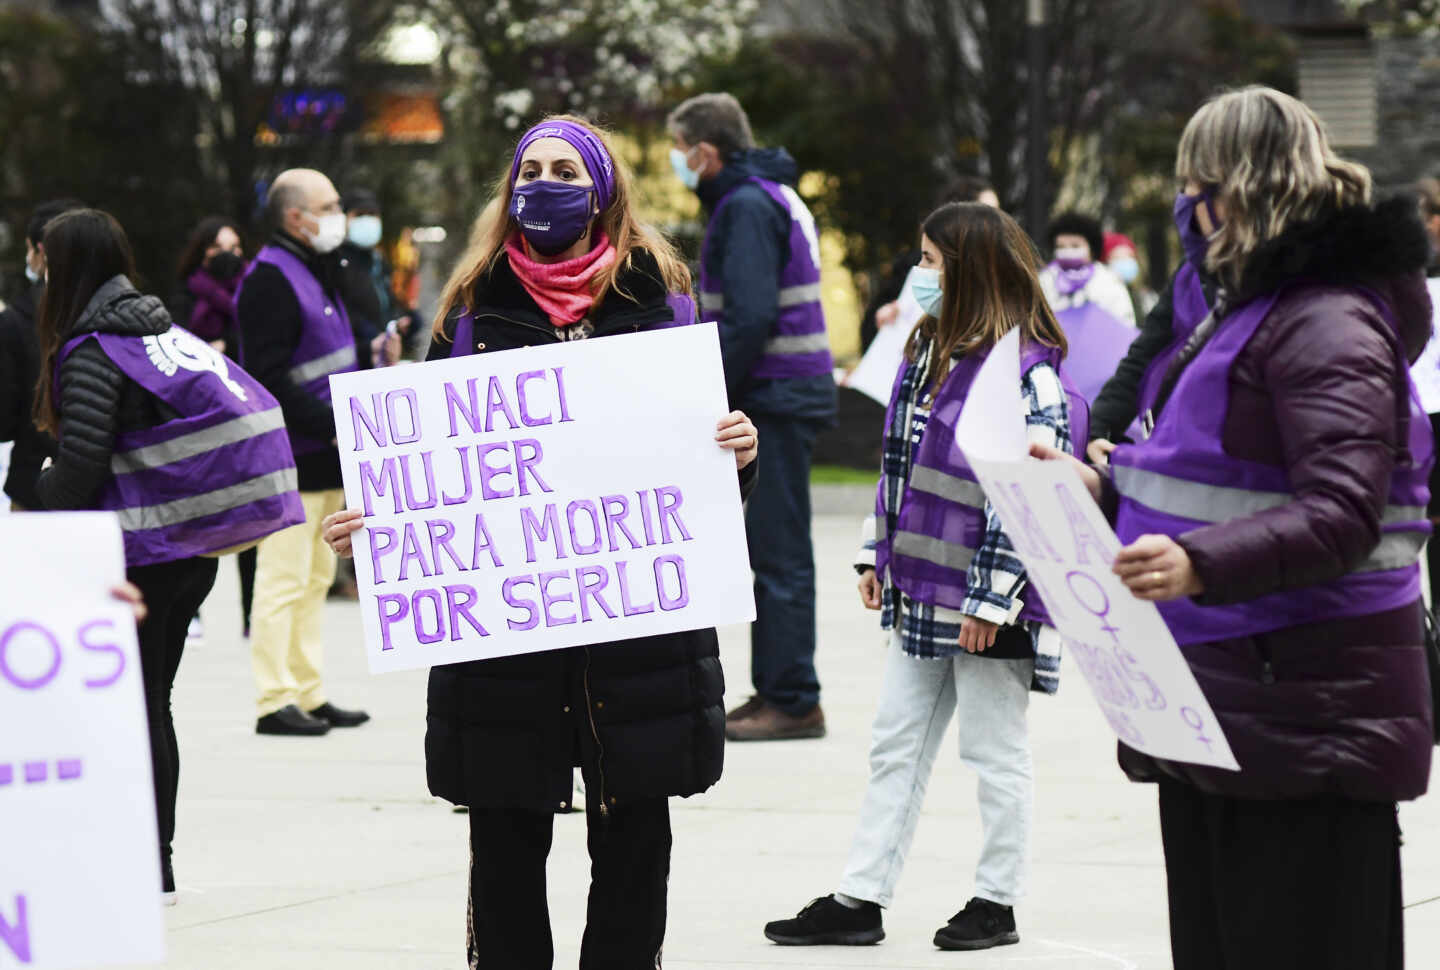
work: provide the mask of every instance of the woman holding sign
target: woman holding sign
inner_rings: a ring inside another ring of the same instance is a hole
[[[467,931],[470,966],[549,969],[553,956],[544,874],[555,812],[570,808],[573,766],[580,765],[586,781],[592,881],[581,968],[658,967],[664,935],[671,838],[667,797],[702,793],[720,778],[724,740],[723,677],[713,628],[598,645],[435,667],[430,674],[426,759],[431,792],[470,809],[471,885]],[[522,136],[505,178],[445,291],[429,357],[437,359],[689,324],[696,320],[688,272],[664,237],[636,218],[630,179],[599,129],[577,117],[554,117]],[[737,411],[719,422],[717,445],[734,452],[743,496],[756,482],[757,430]],[[346,510],[326,519],[326,537],[338,554],[352,556],[351,535],[364,525],[360,510]]]
[[[161,853],[162,886],[168,901],[174,902],[175,885],[172,861],[179,755],[169,700],[190,624],[215,581],[218,553],[243,547],[303,519],[292,456],[277,402],[252,378],[210,345],[174,325],[160,300],[140,294],[130,282],[135,274],[129,243],[117,222],[105,212],[82,209],[59,215],[46,227],[47,286],[37,322],[43,362],[35,402],[36,427],[55,433],[58,445],[54,462],[37,480],[37,493],[46,509],[97,509],[115,512],[122,528],[128,579],[141,591],[150,612],[137,629],[148,716]]]
[[[784,945],[863,945],[884,939],[881,910],[890,905],[918,820],[923,795],[949,720],[959,714],[961,759],[977,771],[984,836],[973,898],[934,935],[935,946],[949,950],[975,950],[1019,942],[1013,907],[1022,895],[1028,856],[1033,779],[1026,718],[1031,690],[1052,694],[1058,687],[1059,655],[1039,649],[1046,612],[1026,583],[1024,569],[955,439],[956,426],[980,366],[996,342],[1018,326],[1021,338],[1021,387],[1030,442],[1063,449],[1085,441],[1085,403],[1061,375],[1066,339],[1049,307],[1036,272],[1038,257],[1025,232],[1004,212],[975,202],[942,206],[923,223],[921,262],[911,281],[915,296],[927,314],[912,335],[894,386],[884,431],[882,476],[858,571],[861,602],[880,614],[891,641],[872,735],[870,779],[847,863],[836,892],[812,901],[797,917],[767,924],[765,937]]]
[[[1422,621],[1419,556],[1430,530],[1425,514],[1434,441],[1407,374],[1432,329],[1425,280],[1427,238],[1410,199],[1372,205],[1370,173],[1333,155],[1321,124],[1303,103],[1271,89],[1254,87],[1217,97],[1191,118],[1180,144],[1176,174],[1206,188],[1219,224],[1204,261],[1222,285],[1212,318],[1199,328],[1164,376],[1149,438],[1111,453],[1109,479],[1078,466],[1099,499],[1114,512],[1123,548],[1113,568],[1138,597],[1158,601],[1242,768],[1235,772],[1155,759],[1121,745],[1120,763],[1133,780],[1158,782],[1170,901],[1172,948],[1176,970],[1275,968],[1399,968],[1405,962],[1397,802],[1426,792],[1434,740]]]

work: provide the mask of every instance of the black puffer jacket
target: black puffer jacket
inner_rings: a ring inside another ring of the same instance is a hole
[[[0,442],[14,441],[9,470],[4,483],[4,492],[21,507],[39,508],[35,487],[44,459],[53,455],[54,440],[36,429],[31,415],[39,364],[35,317],[38,299],[44,288],[38,285],[22,291],[15,301],[0,312]]]
[[[430,673],[426,746],[427,773],[431,792],[458,804],[551,811],[567,807],[572,791],[572,766],[583,765],[591,779],[590,802],[607,808],[640,798],[701,793],[719,780],[723,766],[724,684],[715,630],[705,629],[597,645],[437,667]],[[653,257],[640,252],[618,282],[629,299],[613,291],[588,318],[562,331],[550,324],[503,258],[492,275],[481,282],[475,308],[476,352],[483,353],[586,336],[599,337],[644,329],[670,317],[665,288]],[[455,315],[431,347],[431,360],[450,356]],[[756,479],[754,463],[741,474],[741,494],[748,494]]]
[[[59,417],[59,439],[53,465],[40,475],[35,488],[42,507],[53,510],[93,508],[97,494],[111,474],[110,465],[116,434],[152,427],[177,417],[174,411],[123,373],[94,341],[85,341],[73,351],[60,368],[57,410]],[[99,288],[64,340],[92,331],[137,336],[160,334],[171,327],[171,319],[161,299],[140,294],[124,276],[116,277]]]

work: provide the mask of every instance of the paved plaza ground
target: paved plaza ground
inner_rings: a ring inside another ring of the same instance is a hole
[[[1031,890],[1017,911],[1022,944],[980,954],[941,953],[930,944],[933,932],[969,898],[980,832],[973,779],[948,741],[931,785],[913,853],[886,923],[888,940],[872,948],[779,948],[765,941],[760,928],[833,888],[843,862],[866,777],[867,740],[883,659],[877,617],[858,606],[849,562],[859,522],[831,501],[815,520],[820,594],[820,668],[830,735],[824,740],[728,747],[724,779],[703,797],[673,801],[675,839],[666,968],[992,968],[1160,970],[1169,966],[1164,878],[1153,788],[1128,784],[1115,765],[1114,742],[1073,665],[1067,664],[1058,697],[1035,697],[1030,713],[1038,790]],[[366,673],[357,607],[333,601],[328,608],[328,680],[336,703],[369,709],[372,724],[316,740],[255,737],[248,652],[239,634],[237,579],[228,560],[205,612],[206,642],[186,654],[174,696],[183,763],[176,858],[181,903],[169,912],[169,967],[195,970],[457,970],[464,966],[466,819],[426,792],[422,753],[425,673],[371,677]],[[1440,965],[1440,799],[1433,796],[1403,809],[1409,967]],[[583,816],[558,816],[549,876],[558,968],[576,966],[588,876]],[[721,631],[730,704],[748,697],[748,643],[745,628]]]

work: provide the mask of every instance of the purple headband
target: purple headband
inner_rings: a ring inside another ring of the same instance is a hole
[[[543,138],[561,138],[578,151],[595,185],[598,197],[598,208],[602,212],[607,208],[615,195],[615,180],[614,165],[609,153],[598,137],[583,126],[565,120],[554,120],[541,123],[531,128],[521,139],[515,151],[510,179],[513,184],[517,176],[526,149],[534,142]]]

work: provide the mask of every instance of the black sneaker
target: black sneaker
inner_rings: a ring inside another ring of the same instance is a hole
[[[790,946],[845,945],[852,946],[877,944],[885,938],[880,907],[872,902],[864,902],[860,908],[853,909],[839,902],[830,894],[813,901],[800,912],[796,918],[768,923],[763,931],[766,938],[777,944]]]
[[[357,727],[369,721],[370,717],[367,712],[341,709],[327,702],[312,710],[307,712],[309,716],[327,723],[330,727],[337,728]]]
[[[1012,907],[1001,905],[978,897],[971,899],[963,910],[955,915],[934,937],[934,945],[943,950],[977,950],[1018,943],[1019,939]]]
[[[320,736],[328,733],[331,727],[329,722],[310,716],[294,705],[289,705],[281,709],[258,719],[256,725],[256,733],[262,735],[303,736]]]

